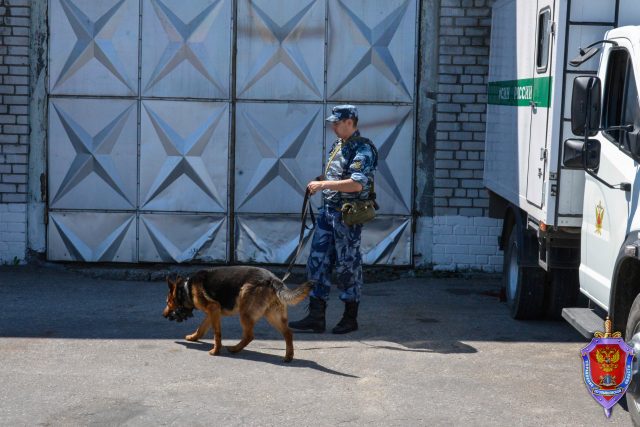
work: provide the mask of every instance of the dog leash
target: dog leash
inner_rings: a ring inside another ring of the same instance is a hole
[[[286,272],[281,280],[284,282],[290,275],[294,264],[301,252],[303,246],[305,229],[310,230],[315,229],[316,222],[312,207],[310,198],[311,194],[309,189],[307,188],[305,192],[302,208],[301,215],[301,225],[298,245],[294,256],[290,262]],[[311,219],[312,223],[312,228],[307,227],[306,223],[307,215],[309,215]]]

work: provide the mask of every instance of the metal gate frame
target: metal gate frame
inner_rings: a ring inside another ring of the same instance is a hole
[[[243,216],[236,211],[235,185],[237,108],[239,104],[279,104],[285,102],[289,104],[311,104],[321,106],[321,110],[326,114],[330,106],[345,101],[340,99],[328,100],[327,91],[328,58],[330,31],[329,17],[331,4],[339,4],[346,7],[341,0],[312,0],[306,8],[318,3],[324,4],[324,24],[323,95],[321,101],[241,99],[236,96],[237,85],[238,7],[239,2],[247,3],[247,0],[227,0],[230,5],[230,25],[231,33],[229,49],[231,53],[229,64],[229,98],[188,98],[165,97],[160,100],[183,101],[218,102],[227,103],[229,124],[228,141],[227,178],[227,204],[222,221],[227,221],[226,246],[226,257],[223,261],[229,263],[237,263],[238,237],[237,225]],[[401,216],[397,214],[381,215],[377,225],[372,224],[369,228],[376,233],[381,233],[385,226],[379,222],[386,219],[397,226],[397,222],[402,221],[395,233],[388,233],[381,241],[390,244],[405,236],[407,246],[404,257],[404,261],[397,264],[413,265],[413,234],[415,215],[413,207],[415,194],[415,155],[413,142],[416,138],[416,120],[418,104],[417,96],[419,31],[420,27],[419,0],[402,0],[401,7],[410,8],[413,4],[414,18],[413,73],[412,100],[408,102],[398,102],[371,101],[364,103],[353,102],[359,105],[377,107],[385,105],[392,107],[408,107],[411,118],[409,129],[411,133],[411,144],[408,149],[412,166],[410,177],[410,196],[407,204],[408,212]],[[127,99],[135,102],[137,110],[137,193],[136,206],[132,213],[136,221],[135,244],[135,256],[131,261],[138,262],[140,258],[140,223],[146,211],[141,208],[140,177],[141,116],[145,101],[152,101],[158,98],[143,96],[142,86],[143,26],[143,7],[159,0],[120,0],[119,4],[130,3],[138,3],[138,44],[137,95],[124,97],[107,95],[84,95],[80,98],[76,95],[54,93],[48,98],[51,106],[55,101],[68,98],[90,99]],[[364,254],[365,263],[386,263],[395,264],[393,254],[395,247],[387,246],[375,247]],[[106,252],[88,255],[80,253],[72,254],[68,259],[78,259],[86,261],[113,261],[118,260],[104,258]],[[221,261],[213,259],[205,259],[181,253],[161,261]],[[273,217],[289,217],[293,223],[298,220],[294,213],[263,214],[259,217],[266,219]],[[327,128],[322,126],[322,136],[324,141],[321,162],[324,161],[327,143],[332,139],[327,133]],[[253,260],[257,262],[277,263],[287,261],[292,254],[280,254],[279,259]],[[53,208],[49,215],[79,212],[75,210]],[[49,16],[52,2],[72,4],[71,0],[49,0]],[[189,212],[188,214],[210,215],[210,212]],[[47,241],[47,250],[51,251],[50,232]],[[50,62],[52,48],[49,48],[48,65]],[[48,66],[47,81],[52,73]],[[222,4],[225,0],[218,0],[215,4]],[[124,212],[110,209],[109,212]],[[241,259],[243,263],[251,260]]]

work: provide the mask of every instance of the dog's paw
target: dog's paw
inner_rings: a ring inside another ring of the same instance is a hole
[[[284,357],[283,362],[288,363],[292,361],[293,359],[293,355],[289,355],[291,356],[285,356],[285,359]]]
[[[237,346],[227,346],[226,349],[231,353],[236,353],[240,351],[242,349]]]
[[[185,340],[193,342],[197,342],[199,339],[199,338],[196,334],[193,334],[185,336]]]
[[[217,347],[214,347],[213,349],[209,351],[209,355],[214,356],[219,355],[220,351],[221,350]]]

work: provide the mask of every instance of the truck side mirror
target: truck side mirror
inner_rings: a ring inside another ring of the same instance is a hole
[[[585,165],[588,170],[594,171],[599,168],[600,154],[600,142],[595,139],[588,139],[586,147],[583,139],[567,139],[563,145],[563,166],[568,169],[585,169]]]
[[[601,83],[599,78],[594,76],[580,76],[575,78],[573,85],[573,89],[571,109],[571,120],[572,132],[578,136],[584,136],[587,127],[589,131],[588,136],[594,136],[598,131],[600,122],[601,108]]]

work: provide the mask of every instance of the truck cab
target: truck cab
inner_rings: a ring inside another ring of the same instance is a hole
[[[590,301],[590,311],[581,314],[582,309],[565,309],[562,315],[587,336],[593,332],[593,325],[602,324],[601,316],[606,315],[613,321],[613,330],[623,332],[625,339],[640,353],[640,106],[638,87],[640,83],[640,26],[627,26],[608,31],[602,43],[602,52],[597,76],[583,76],[575,78],[572,97],[571,122],[573,133],[583,137],[581,141],[569,140],[564,143],[564,167],[585,169],[585,178],[581,233],[579,278],[580,290]],[[636,373],[627,393],[627,402],[634,424],[640,425],[640,375]],[[576,59],[577,63],[596,53],[593,48],[581,51],[581,56]]]
[[[640,27],[623,27],[609,31],[605,38],[598,75],[601,89],[600,116],[600,129],[591,138],[596,141],[599,148],[597,167],[585,175],[585,182],[581,236],[581,260],[579,272],[581,292],[597,305],[620,318],[625,317],[632,302],[623,303],[615,293],[617,285],[624,283],[627,290],[624,300],[633,299],[640,291],[640,280],[630,284],[626,278],[633,270],[632,265],[640,266],[634,245],[639,242],[640,220],[639,200],[640,184],[638,164],[640,160],[640,106],[638,98],[638,86],[640,82]],[[622,319],[614,319],[614,325],[621,328],[627,325],[622,323]],[[621,184],[630,184],[624,188],[610,188]]]

